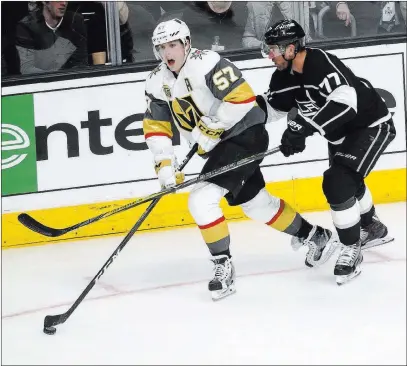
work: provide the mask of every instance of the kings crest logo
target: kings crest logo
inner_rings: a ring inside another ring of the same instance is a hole
[[[172,98],[171,97],[171,91],[168,85],[163,85],[163,90],[168,99]]]
[[[304,101],[299,101],[297,100],[298,109],[300,110],[302,115],[306,117],[312,118],[320,109],[314,102],[310,100]]]
[[[202,56],[206,55],[207,53],[208,52],[204,50],[200,50],[196,49],[196,50],[192,52],[190,58],[193,59],[198,59],[198,58],[202,60]]]
[[[183,129],[190,132],[197,124],[203,115],[195,103],[191,95],[186,96],[181,98],[176,98],[170,103],[170,107],[178,125]]]

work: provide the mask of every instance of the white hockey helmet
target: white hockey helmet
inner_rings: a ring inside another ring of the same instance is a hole
[[[165,43],[176,40],[179,40],[186,46],[188,40],[190,45],[189,50],[185,49],[185,59],[191,48],[191,40],[190,31],[186,23],[178,19],[173,19],[167,21],[161,22],[155,29],[153,33],[152,39],[153,47],[154,54],[157,60],[162,60],[159,51],[158,46]]]

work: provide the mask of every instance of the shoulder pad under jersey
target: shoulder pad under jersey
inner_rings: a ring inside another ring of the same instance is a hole
[[[220,55],[216,52],[209,50],[203,50],[192,48],[187,60],[186,66],[187,66],[189,72],[201,73],[202,75],[206,75],[209,71],[213,69],[220,59]]]
[[[161,95],[163,84],[163,76],[165,71],[166,65],[162,62],[152,71],[150,73],[147,77],[145,86],[146,92],[147,93],[154,96],[154,97],[159,98],[161,99]]]

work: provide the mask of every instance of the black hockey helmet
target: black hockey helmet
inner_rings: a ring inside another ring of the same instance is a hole
[[[262,53],[264,57],[269,57],[270,47],[268,46],[279,46],[279,47],[284,55],[283,51],[287,45],[294,44],[296,48],[296,53],[305,46],[305,33],[303,29],[299,23],[292,19],[286,19],[278,22],[271,26],[266,30],[262,44]]]
[[[297,40],[300,40],[305,37],[305,33],[301,25],[294,20],[290,19],[285,19],[287,20],[282,20],[269,27],[265,33],[264,40],[266,44],[271,45],[286,45],[291,43]]]

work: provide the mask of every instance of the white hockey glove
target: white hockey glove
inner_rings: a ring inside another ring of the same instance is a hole
[[[197,151],[201,154],[205,152],[209,152],[221,141],[220,138],[224,131],[224,128],[220,128],[220,124],[214,117],[202,116],[200,121],[197,124],[192,131],[192,137],[199,146],[200,149]]]
[[[173,164],[172,159],[166,159],[156,163],[155,168],[160,184],[163,189],[172,187],[176,185],[180,184],[184,182],[185,177],[184,173],[177,170],[177,163]]]

